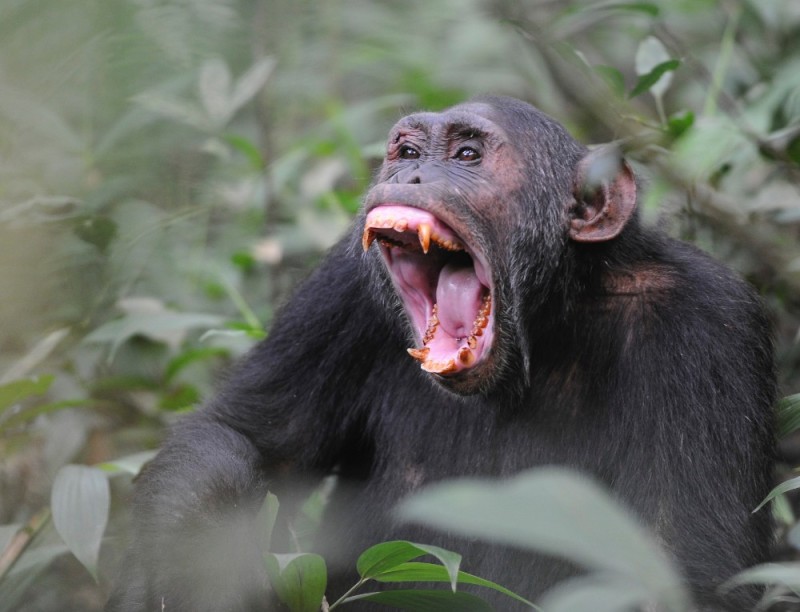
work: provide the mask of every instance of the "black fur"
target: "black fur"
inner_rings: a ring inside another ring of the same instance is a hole
[[[133,540],[107,610],[168,610],[255,610],[267,607],[261,564],[250,521],[267,488],[278,494],[285,510],[322,476],[336,470],[340,481],[326,515],[319,544],[332,569],[330,601],[355,582],[354,558],[372,543],[398,538],[442,545],[464,554],[464,570],[492,579],[532,599],[574,569],[556,560],[458,539],[394,522],[389,512],[399,499],[425,483],[458,476],[507,476],[534,465],[559,464],[582,470],[601,481],[648,524],[684,569],[699,605],[713,609],[746,610],[753,593],[738,591],[723,603],[714,588],[740,569],[766,559],[771,535],[769,512],[751,513],[771,485],[775,386],[769,323],[755,292],[725,268],[696,249],[641,226],[635,215],[617,238],[595,244],[571,241],[567,231],[576,170],[586,151],[556,123],[523,102],[488,97],[476,102],[507,136],[525,182],[514,189],[510,208],[485,208],[472,202],[463,222],[492,263],[498,305],[493,366],[466,395],[446,390],[405,353],[414,341],[376,248],[363,254],[360,243],[364,214],[282,310],[268,336],[237,368],[217,397],[174,429],[160,454],[140,475],[135,491]],[[450,183],[472,190],[471,174],[422,162],[385,166],[377,183],[435,184],[437,197],[446,202]],[[513,609],[509,599],[500,599],[498,609]]]

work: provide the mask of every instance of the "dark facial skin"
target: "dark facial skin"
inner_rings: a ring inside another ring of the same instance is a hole
[[[512,212],[517,203],[516,193],[524,176],[522,158],[513,146],[503,128],[491,120],[491,107],[484,104],[466,104],[442,113],[423,113],[411,115],[401,120],[389,133],[386,156],[376,183],[366,196],[365,213],[388,203],[420,209],[431,213],[448,226],[469,245],[474,254],[485,262],[490,280],[502,272],[503,266],[495,264],[503,258],[497,247],[501,241],[500,237],[512,231],[516,214]],[[459,393],[469,393],[489,388],[496,377],[498,364],[509,351],[501,339],[511,333],[503,314],[504,297],[497,286],[492,288],[493,307],[495,313],[494,346],[479,364],[462,372],[444,376],[433,374],[438,382]]]

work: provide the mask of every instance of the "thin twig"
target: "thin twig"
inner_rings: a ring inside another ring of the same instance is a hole
[[[9,544],[0,554],[0,582],[7,575],[24,552],[42,530],[49,523],[51,516],[50,508],[44,508],[37,513],[14,535]]]

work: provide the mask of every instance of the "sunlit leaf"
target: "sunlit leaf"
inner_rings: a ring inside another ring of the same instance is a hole
[[[70,550],[97,581],[97,565],[101,541],[108,519],[110,503],[109,481],[100,469],[77,465],[68,465],[61,468],[55,478],[51,494],[51,506],[53,522],[58,532]]]
[[[278,554],[266,553],[264,557],[265,567],[276,595],[288,608],[290,612],[319,612],[327,583],[327,572],[324,560],[318,555],[308,553],[292,554]]]

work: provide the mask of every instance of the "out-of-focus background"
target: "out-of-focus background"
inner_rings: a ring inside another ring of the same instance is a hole
[[[276,307],[346,229],[381,157],[388,128],[408,110],[440,109],[482,93],[508,94],[535,103],[587,144],[618,140],[644,180],[644,217],[723,259],[757,287],[774,313],[782,394],[800,392],[800,4],[794,0],[654,0],[643,2],[556,0],[330,0],[4,0],[0,6],[0,558],[0,610],[99,610],[124,528],[130,476],[111,476],[110,520],[93,578],[53,529],[45,508],[63,501],[52,488],[59,470],[67,464],[96,465],[157,448],[169,423],[201,402],[229,363],[263,335]],[[102,532],[73,515],[71,550],[95,560]],[[27,523],[35,537],[28,550],[8,552],[16,531]],[[800,461],[791,439],[783,444],[787,466]],[[100,491],[95,509],[101,521],[110,498]],[[781,525],[789,532],[795,517],[786,504]]]

